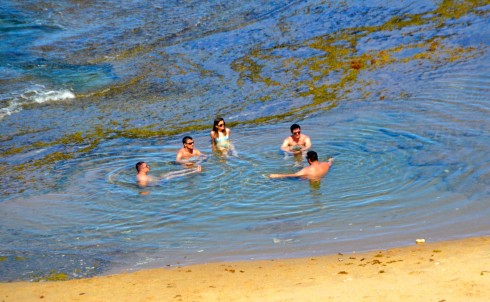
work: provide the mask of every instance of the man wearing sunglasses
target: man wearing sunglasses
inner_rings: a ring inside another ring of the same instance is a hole
[[[290,128],[292,134],[284,140],[281,146],[281,150],[289,154],[295,155],[299,155],[308,150],[311,146],[311,142],[310,137],[301,133],[301,127],[297,124],[293,124]]]
[[[193,166],[197,165],[198,171],[202,167],[196,164],[201,163],[205,158],[206,160],[206,155],[200,152],[198,149],[194,148],[194,140],[189,136],[185,136],[182,141],[184,146],[177,153],[176,162],[184,165],[189,167]],[[190,161],[194,158],[199,161]]]

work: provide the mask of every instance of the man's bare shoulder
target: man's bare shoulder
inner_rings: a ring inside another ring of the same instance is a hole
[[[332,165],[332,161],[328,161],[326,162],[322,162],[319,164],[323,167],[330,167]]]
[[[177,155],[179,155],[183,157],[184,157],[188,156],[186,151],[185,148],[182,148],[178,150]]]
[[[311,143],[311,138],[307,135],[302,135],[301,137],[301,141],[306,142],[304,143],[308,142]]]

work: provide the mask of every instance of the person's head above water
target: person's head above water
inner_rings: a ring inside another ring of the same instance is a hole
[[[138,162],[135,167],[138,173],[139,171],[140,173],[141,168],[142,170],[142,165],[146,162]]]
[[[136,167],[136,169],[138,173],[144,169],[146,168],[150,168],[149,167],[146,163],[147,162],[142,161],[140,162],[138,162],[135,167]]]
[[[188,142],[189,140],[193,140],[192,137],[188,136],[186,136],[182,139],[182,143],[185,145],[189,143]]]
[[[213,131],[218,132],[225,132],[226,130],[226,125],[224,119],[220,117],[218,117],[214,120],[213,127]]]
[[[290,129],[291,133],[296,134],[293,132],[297,129],[301,130],[301,128],[298,124],[295,124],[291,125]]]
[[[316,152],[314,151],[308,151],[306,155],[306,159],[312,162],[318,161],[318,156]]]

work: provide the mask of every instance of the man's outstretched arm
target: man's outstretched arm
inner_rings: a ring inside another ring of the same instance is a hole
[[[306,175],[305,170],[306,172],[306,168],[303,168],[303,169],[297,172],[298,173],[290,174],[270,174],[269,177],[272,178],[280,178],[297,177],[301,177]]]

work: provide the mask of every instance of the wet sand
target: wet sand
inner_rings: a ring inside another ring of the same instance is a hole
[[[203,301],[418,301],[490,301],[490,236],[460,240],[436,243],[423,243],[401,248],[360,253],[330,255],[310,258],[203,264],[169,269],[153,269],[129,273],[78,280],[30,283],[26,282],[0,283],[0,301]]]

